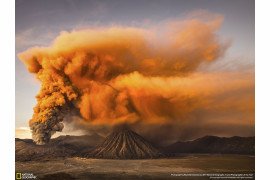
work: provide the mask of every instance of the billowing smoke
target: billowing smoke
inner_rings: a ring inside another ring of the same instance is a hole
[[[228,47],[228,43],[221,43],[216,33],[223,20],[221,16],[215,16],[209,20],[193,19],[181,22],[167,22],[166,27],[161,30],[153,28],[149,30],[134,28],[115,27],[99,29],[90,29],[70,32],[62,32],[49,47],[35,47],[19,54],[19,58],[24,62],[30,72],[35,74],[37,79],[42,83],[40,91],[36,98],[38,103],[34,108],[34,114],[29,123],[32,133],[33,140],[38,144],[44,144],[48,143],[52,134],[63,129],[63,122],[65,116],[77,116],[76,121],[87,126],[107,124],[116,125],[121,123],[158,124],[179,122],[188,119],[187,114],[197,107],[206,103],[195,90],[185,87],[188,83],[186,79],[202,62],[208,63],[215,60],[222,56]],[[78,113],[69,113],[73,111]]]

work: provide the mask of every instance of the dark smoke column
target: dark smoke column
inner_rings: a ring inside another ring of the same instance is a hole
[[[63,127],[64,127],[63,123],[60,122],[63,121],[64,114],[57,108],[52,108],[50,109],[46,109],[39,113],[35,114],[34,113],[33,119],[29,121],[30,128],[32,131],[32,138],[34,142],[39,145],[43,145],[49,143],[52,134],[53,134],[57,131],[62,131]],[[40,123],[42,122],[42,118],[44,118],[46,119],[46,123]]]
[[[43,145],[49,143],[51,136],[57,131],[61,131],[64,127],[63,122],[64,116],[70,109],[70,105],[74,99],[78,98],[78,94],[75,89],[71,84],[67,77],[63,74],[59,74],[55,71],[43,69],[40,69],[38,73],[38,78],[42,83],[40,91],[36,98],[38,102],[34,109],[34,113],[32,118],[29,122],[30,129],[32,130],[32,138],[35,143],[39,145]]]

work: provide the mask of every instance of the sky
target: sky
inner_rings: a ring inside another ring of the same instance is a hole
[[[183,21],[194,12],[207,12],[222,15],[224,19],[218,32],[219,38],[223,41],[229,41],[230,45],[225,54],[210,64],[202,63],[195,71],[198,73],[219,73],[236,72],[247,73],[245,78],[249,80],[250,90],[245,94],[248,99],[253,102],[252,90],[254,89],[253,84],[253,76],[255,60],[255,16],[254,1],[250,0],[197,0],[183,1],[179,0],[169,1],[106,1],[63,0],[53,1],[16,0],[15,14],[16,28],[16,44],[15,51],[16,55],[32,47],[37,46],[49,46],[55,38],[59,36],[61,31],[71,32],[73,30],[94,29],[100,27],[112,27],[116,26],[125,27],[131,27],[143,29],[148,29],[154,27],[158,27],[168,21]],[[39,92],[41,84],[35,77],[35,75],[28,72],[26,67],[18,57],[17,55],[15,60],[16,80],[16,137],[25,138],[30,138],[31,136],[28,126],[28,122],[31,118],[33,113],[33,108],[36,104],[35,94]],[[236,129],[228,133],[224,132],[220,134],[215,131],[210,131],[219,135],[239,135],[248,136],[254,134],[254,108],[250,107],[248,116],[252,116],[248,122],[244,122],[249,126],[244,126],[237,124],[232,128],[227,129]],[[228,112],[228,114],[234,118],[241,117],[243,112]],[[229,97],[236,97],[228,95],[224,97],[220,96],[221,101],[225,101]],[[235,84],[239,84],[237,77],[231,76],[227,77],[235,80]],[[193,112],[203,116],[207,111],[201,112],[198,110]],[[237,133],[241,128],[243,129],[243,133]],[[223,126],[230,126],[232,123],[228,123]],[[193,136],[183,137],[183,139],[188,138],[192,138]],[[201,130],[202,134],[207,132]],[[239,93],[238,97],[242,96]],[[194,131],[195,128],[190,128]]]

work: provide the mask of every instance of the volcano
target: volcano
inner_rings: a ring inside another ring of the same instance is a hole
[[[141,136],[129,129],[125,128],[122,128],[117,130],[112,133],[98,146],[90,153],[85,156],[88,157],[99,158],[110,159],[139,159],[158,158],[163,156],[163,154],[150,143]]]

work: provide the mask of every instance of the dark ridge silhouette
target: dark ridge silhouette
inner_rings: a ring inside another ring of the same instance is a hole
[[[205,137],[200,138],[193,141],[182,142],[180,141],[166,147],[165,150],[168,153],[210,153],[215,154],[213,153],[230,154],[255,154],[255,137],[240,137],[236,136],[228,138],[224,137],[209,136],[205,136]]]
[[[163,154],[157,149],[149,142],[139,135],[133,131],[124,126],[118,128],[105,139],[104,142],[97,147],[91,152],[86,154],[85,156],[88,157],[98,158],[113,159],[141,159],[154,158],[163,157]]]
[[[49,144],[43,145],[37,145],[30,139],[23,139],[15,138],[15,160],[18,161],[23,161],[42,160],[60,158],[62,158],[80,156],[82,151],[91,151],[95,145],[103,141],[104,139],[103,137],[98,135],[99,134],[91,134],[93,135],[75,136],[60,136],[51,140]]]

